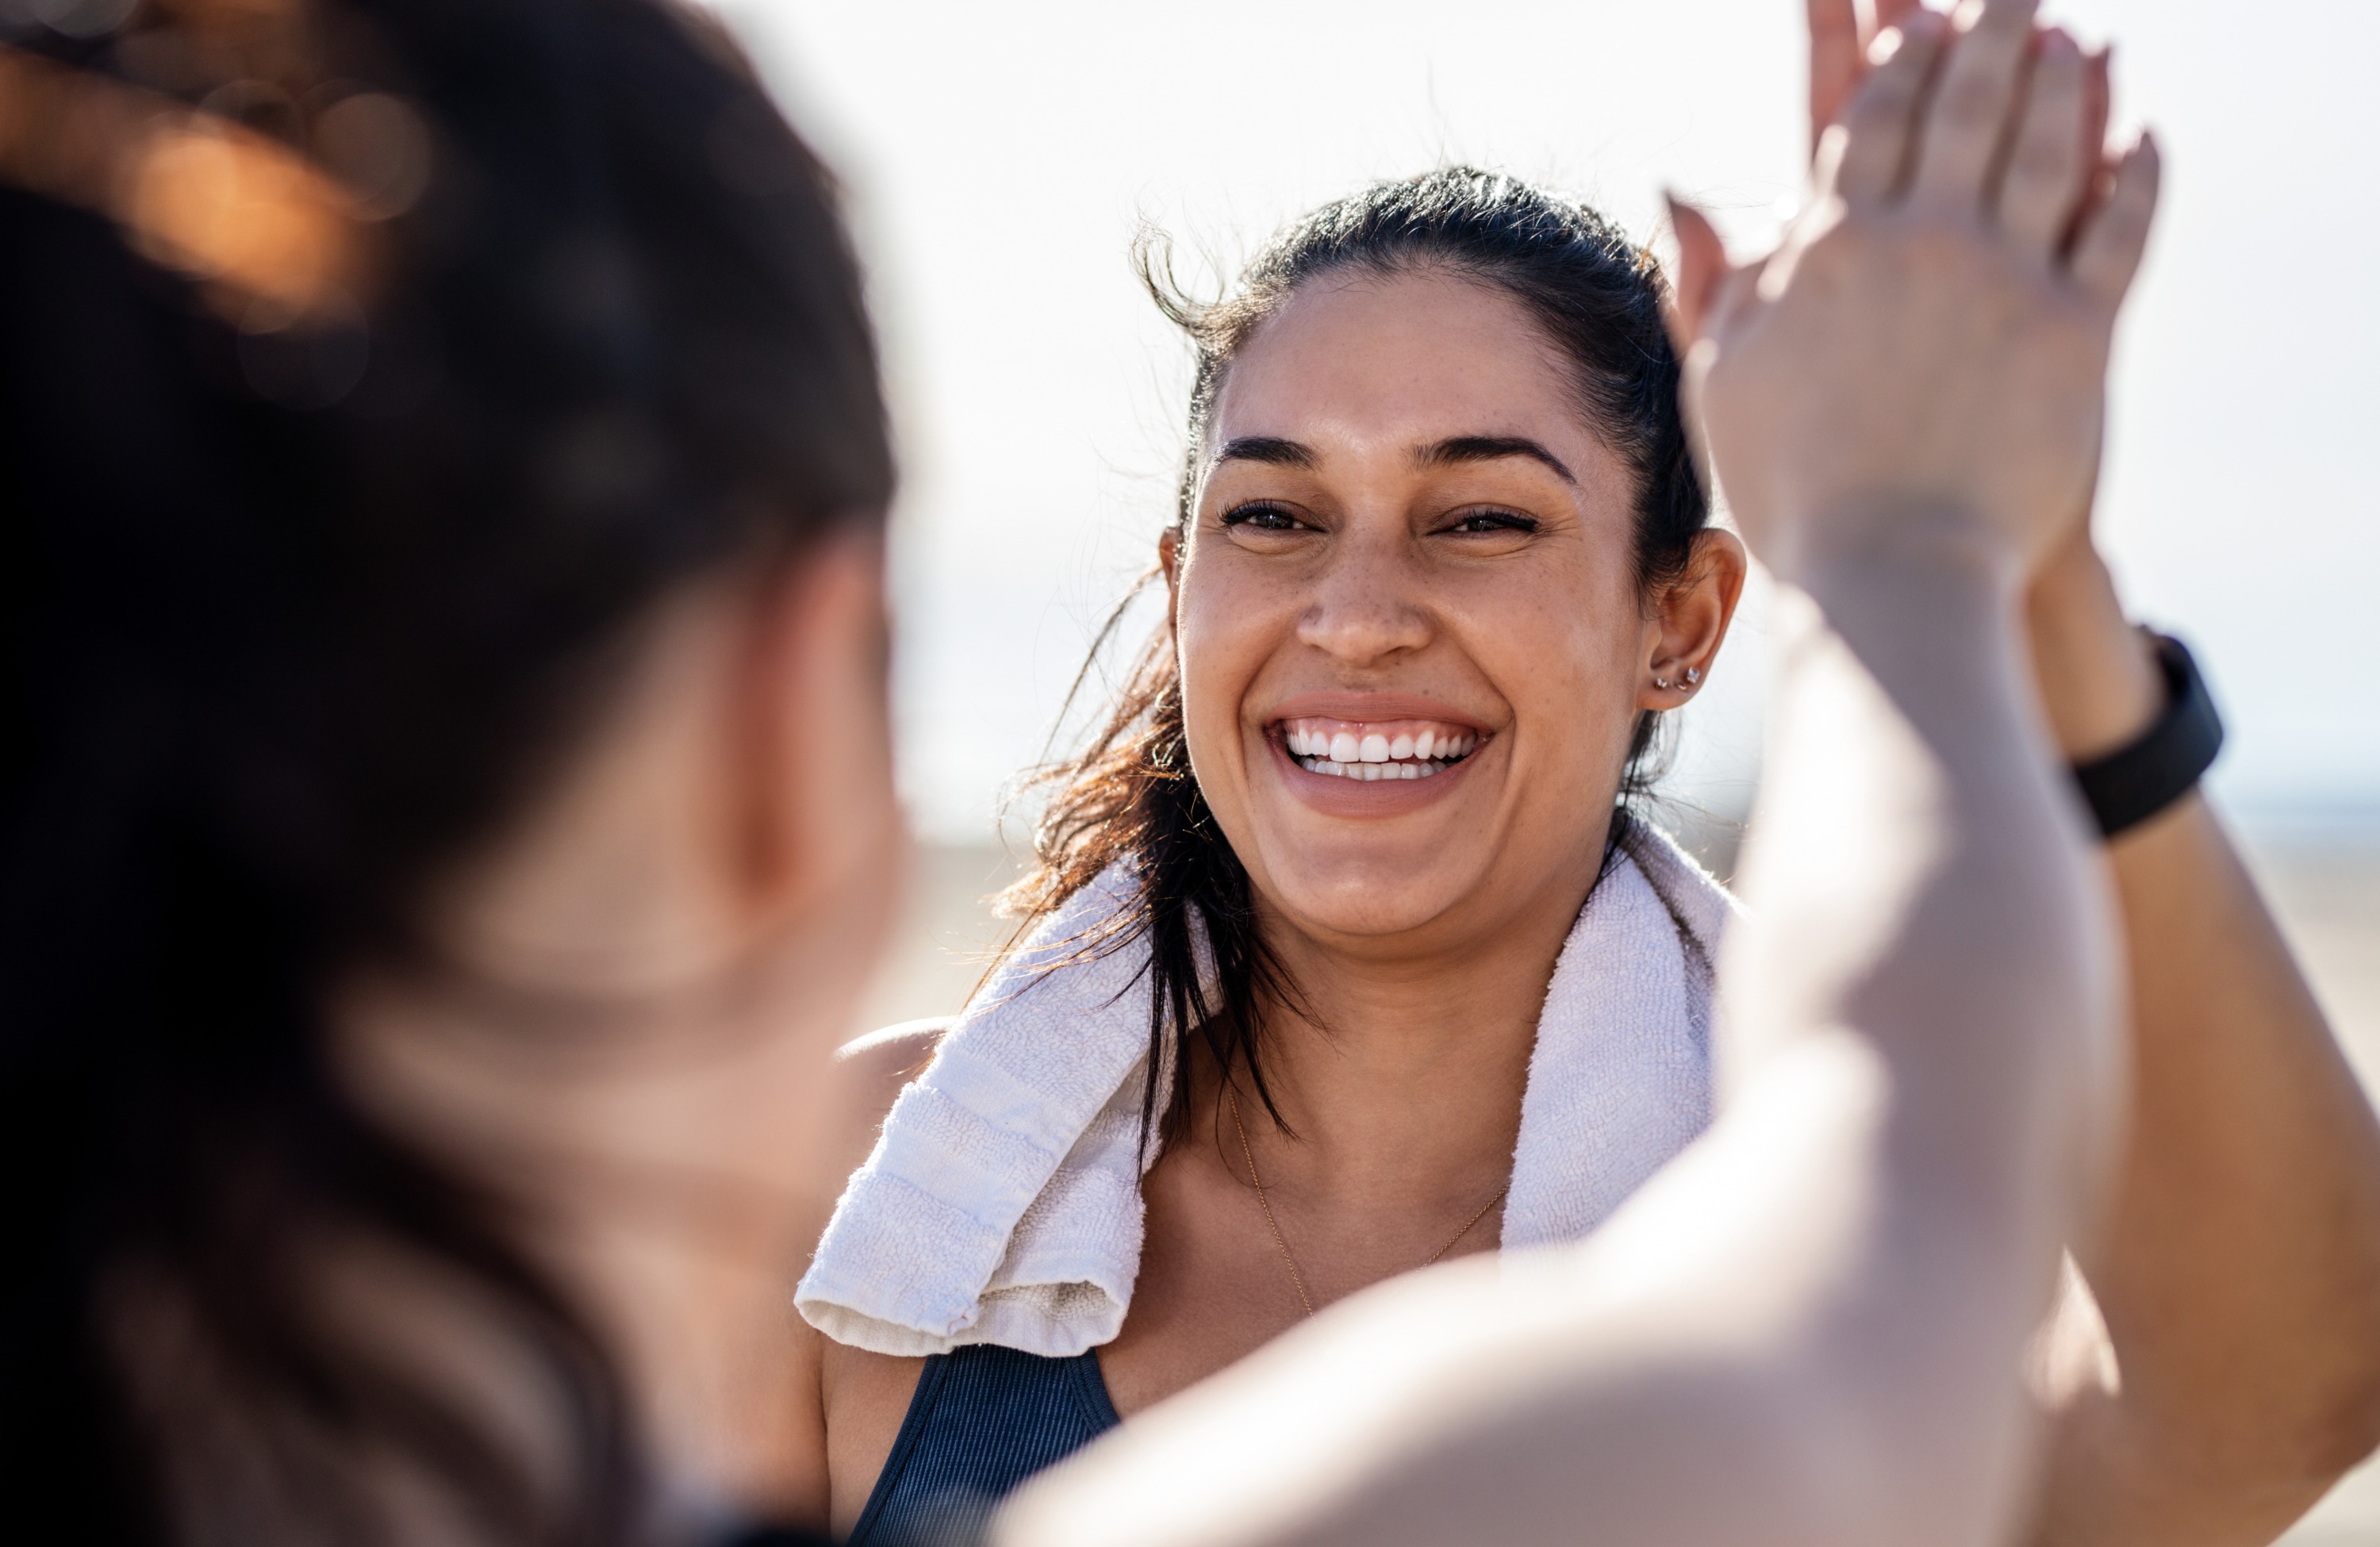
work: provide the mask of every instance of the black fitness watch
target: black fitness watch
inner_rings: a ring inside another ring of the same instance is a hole
[[[2224,728],[2192,654],[2179,640],[2143,628],[2167,687],[2167,707],[2141,737],[2118,750],[2072,768],[2073,776],[2104,839],[2110,839],[2157,814],[2190,792],[2215,761],[2224,740]]]

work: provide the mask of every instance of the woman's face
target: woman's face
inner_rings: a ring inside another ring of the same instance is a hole
[[[1677,630],[1641,600],[1633,572],[1633,494],[1629,471],[1582,417],[1560,359],[1518,303],[1496,288],[1440,273],[1330,276],[1310,282],[1265,322],[1231,365],[1208,424],[1187,544],[1168,551],[1190,755],[1204,794],[1266,905],[1285,922],[1318,939],[1405,937],[1418,947],[1455,947],[1534,906],[1576,906],[1595,874],[1637,712],[1680,701],[1654,679],[1670,674]]]

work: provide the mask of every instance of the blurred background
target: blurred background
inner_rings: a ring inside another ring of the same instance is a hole
[[[1001,818],[1002,793],[1045,751],[1090,635],[1151,559],[1180,457],[1189,359],[1132,280],[1126,253],[1144,224],[1172,234],[1182,274],[1218,286],[1278,224],[1364,181],[1460,160],[1508,170],[1580,193],[1650,240],[1665,185],[1714,208],[1742,250],[1769,238],[1793,206],[1803,159],[1802,6],[1794,0],[1208,0],[1203,5],[719,0],[790,111],[846,178],[888,352],[906,479],[897,538],[902,779],[922,842],[908,928],[864,1017],[871,1025],[956,1009],[1000,934],[982,900],[1010,877],[1026,811]],[[2154,123],[2170,167],[2162,224],[2119,346],[2100,530],[2135,613],[2192,640],[2233,733],[2213,782],[2368,1082],[2380,1078],[2380,464],[2365,437],[2380,402],[2380,292],[2367,281],[2380,226],[2380,94],[2370,88],[2380,8],[2359,0],[2067,0],[2049,8],[2092,42],[2116,38],[2119,133]],[[1767,650],[1757,586],[1710,689],[1685,717],[1666,815],[1722,874],[1756,779]],[[2380,1542],[2380,1471],[2366,1468],[2288,1540],[2295,1547]]]

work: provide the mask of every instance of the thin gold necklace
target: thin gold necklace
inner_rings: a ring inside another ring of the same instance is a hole
[[[1250,1178],[1272,1236],[1306,1316],[1313,1317],[1316,1309],[1293,1253],[1288,1247],[1269,1201],[1268,1189],[1258,1175],[1242,1119],[1235,1091],[1227,1085],[1225,1091]],[[1427,1267],[1439,1261],[1475,1226],[1483,1217],[1507,1196],[1511,1184],[1509,1178],[1468,1221],[1419,1266]]]

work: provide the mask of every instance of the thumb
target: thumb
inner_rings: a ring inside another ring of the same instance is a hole
[[[1691,454],[1706,490],[1716,491],[1716,477],[1703,416],[1703,376],[1709,364],[1711,349],[1705,347],[1698,361],[1695,347],[1722,320],[1730,286],[1738,273],[1729,262],[1722,238],[1700,210],[1672,193],[1665,193],[1679,250],[1679,266],[1663,315],[1680,367],[1680,408]]]
[[[1716,322],[1716,304],[1725,283],[1732,273],[1722,239],[1710,221],[1699,209],[1671,192],[1664,193],[1679,250],[1679,262],[1665,313],[1674,348],[1682,362],[1708,326]]]

